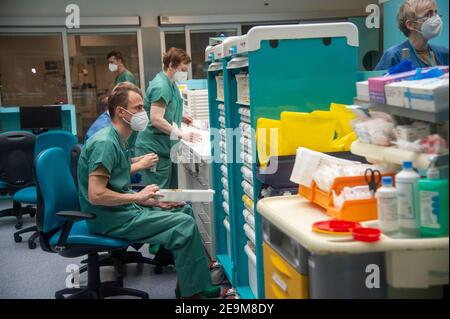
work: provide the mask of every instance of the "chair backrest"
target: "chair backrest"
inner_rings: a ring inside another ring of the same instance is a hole
[[[62,149],[66,155],[67,162],[71,164],[71,154],[73,146],[77,143],[77,137],[70,133],[70,132],[58,130],[53,130],[55,131],[50,131],[37,135],[36,139],[35,150],[35,157],[41,152],[46,149],[54,147],[58,147]]]
[[[0,133],[0,180],[13,189],[18,189],[27,186],[33,182],[33,171],[32,173],[34,155],[35,141],[35,135],[31,133],[23,131],[11,131],[11,132]]]
[[[78,162],[82,149],[82,145],[80,144],[75,144],[72,149],[71,156],[71,170],[75,185],[78,190],[78,179],[77,175],[78,167]]]
[[[51,148],[41,152],[37,157],[35,161],[35,170],[38,207],[36,217],[37,226],[39,231],[45,234],[52,233],[61,227],[65,220],[55,214],[59,211],[79,210],[78,194],[68,161],[66,159],[66,155],[62,149],[58,148]]]

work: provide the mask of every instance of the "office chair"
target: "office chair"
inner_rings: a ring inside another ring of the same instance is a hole
[[[64,257],[71,258],[88,255],[87,262],[88,283],[86,287],[61,289],[55,293],[55,298],[59,299],[68,298],[102,298],[125,295],[148,299],[149,295],[145,292],[119,286],[117,282],[100,282],[100,268],[99,253],[119,249],[124,249],[133,243],[127,241],[90,233],[86,221],[95,218],[94,214],[87,212],[80,212],[77,192],[67,159],[67,155],[60,148],[50,148],[40,153],[35,161],[35,171],[38,203],[36,219],[41,247],[44,251],[56,253]]]
[[[116,281],[119,283],[123,283],[124,271],[123,265],[135,263],[139,265],[147,264],[155,266],[154,271],[156,275],[162,273],[162,265],[153,259],[145,257],[138,251],[127,251],[126,248],[121,250],[114,250],[99,256],[99,266],[114,266],[116,271]],[[79,143],[73,146],[71,154],[71,170],[77,189],[78,187],[78,176],[77,178],[78,170],[78,160],[82,150],[82,147]],[[82,260],[81,263],[86,265],[81,266],[79,270],[80,273],[87,271],[87,264],[88,260]],[[131,246],[138,250],[143,244],[132,244]]]
[[[3,193],[15,195],[19,193],[18,199],[27,199],[27,192],[21,192],[21,190],[33,184],[33,175],[32,171],[35,145],[35,136],[31,133],[23,131],[12,131],[6,132],[0,134],[0,180],[3,186]],[[35,214],[35,209],[29,206],[22,207],[22,201],[18,201],[13,197],[13,207],[0,211],[0,217],[12,216],[16,216],[16,223],[15,228],[20,229],[23,224],[22,218],[23,214],[29,214],[33,218]]]
[[[66,155],[66,159],[67,163],[71,163],[71,156],[72,148],[77,142],[77,137],[67,131],[53,130],[55,131],[50,131],[37,135],[34,150],[35,157],[43,150],[53,147],[58,147],[62,149]],[[36,204],[37,200],[36,195],[36,189],[34,185],[23,189],[16,193],[13,198],[14,201],[20,203]],[[28,241],[28,245],[30,249],[35,249],[36,245],[35,241],[39,236],[36,225],[14,232],[14,240],[16,243],[22,241],[22,237],[19,235],[30,232],[33,232]]]

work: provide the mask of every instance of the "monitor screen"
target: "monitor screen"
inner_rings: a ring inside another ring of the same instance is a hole
[[[20,123],[21,129],[25,130],[46,129],[55,129],[62,128],[62,121],[61,106],[57,105],[52,105],[50,106],[42,106],[24,107],[20,107]]]

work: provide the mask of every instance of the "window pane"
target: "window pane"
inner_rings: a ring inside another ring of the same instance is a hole
[[[63,103],[67,103],[67,95],[64,64],[64,59],[61,35],[57,34],[39,35],[5,34],[0,34],[0,97],[1,105],[6,106],[33,106]]]
[[[103,110],[97,108],[97,100],[99,96],[108,92],[114,87],[116,78],[118,74],[109,71],[106,56],[111,51],[119,51],[122,55],[125,61],[125,66],[135,77],[139,82],[139,68],[137,42],[136,34],[84,34],[82,35],[68,35],[68,40],[72,86],[73,102],[76,106],[77,114],[77,125],[80,138],[82,139],[90,126],[97,117]]]
[[[222,35],[226,37],[230,36],[234,36],[237,34],[236,30],[228,31],[209,31],[205,32],[199,31],[192,31],[190,36],[191,46],[192,70],[192,79],[206,79],[205,48],[209,45],[209,38],[214,37],[218,37]]]
[[[165,39],[166,51],[170,48],[172,47],[181,48],[181,49],[186,50],[186,48],[185,33],[171,33],[165,32]]]

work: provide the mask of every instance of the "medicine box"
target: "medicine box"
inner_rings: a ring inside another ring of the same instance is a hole
[[[369,82],[367,81],[356,82],[357,98],[357,99],[363,101],[367,101],[367,103],[370,99],[369,98]]]
[[[413,70],[413,71],[398,73],[398,74],[383,76],[379,77],[369,78],[368,83],[369,81],[369,92],[370,102],[374,103],[383,104],[387,104],[386,98],[385,87],[389,84],[402,81],[407,80],[415,75],[419,70]],[[448,66],[440,66],[436,67],[447,73],[449,69]],[[425,68],[421,69],[421,74],[425,74],[434,68]]]
[[[158,199],[163,202],[172,201],[178,201],[201,202],[212,202],[215,191],[210,189],[206,190],[200,190],[194,189],[196,190],[172,189],[160,189],[160,194],[164,196]]]
[[[449,105],[448,101],[449,97],[449,78],[437,78],[435,79],[430,79],[417,81],[413,81],[416,83],[411,83],[405,88],[404,97],[404,103],[407,108],[428,112],[437,112],[445,110],[448,110]]]
[[[405,103],[404,94],[406,88],[410,83],[415,81],[400,81],[402,82],[397,82],[386,85],[385,88],[386,104],[399,107],[405,107]]]

